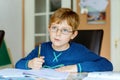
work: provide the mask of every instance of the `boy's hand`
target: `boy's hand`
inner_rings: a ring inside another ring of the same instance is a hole
[[[77,72],[77,66],[75,65],[68,65],[70,66],[65,66],[55,69],[56,71],[63,72]]]
[[[42,55],[41,57],[37,57],[33,59],[28,62],[28,67],[34,69],[38,70],[38,69],[42,68],[42,64],[44,63],[44,57]]]

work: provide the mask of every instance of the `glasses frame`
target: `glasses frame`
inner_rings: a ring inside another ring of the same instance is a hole
[[[50,29],[51,32],[56,32],[60,31],[62,34],[67,35],[71,33],[72,33],[74,32],[65,28],[61,29],[60,29],[56,26],[51,26]]]

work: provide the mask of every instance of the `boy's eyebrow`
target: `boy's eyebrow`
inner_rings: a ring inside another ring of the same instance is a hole
[[[66,29],[69,29],[74,30],[69,26],[70,27],[63,26],[62,27]],[[59,25],[56,25],[56,27],[59,27]]]
[[[70,27],[72,31],[73,30],[71,26],[69,24],[68,27],[64,26],[61,27],[68,28],[70,29]],[[52,23],[51,26],[54,25],[59,26],[61,24],[57,23]]]

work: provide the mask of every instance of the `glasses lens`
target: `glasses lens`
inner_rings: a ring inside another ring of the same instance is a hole
[[[56,31],[60,30],[62,34],[68,34],[72,32],[72,31],[69,30],[65,28],[63,29],[58,29],[58,27],[57,26],[53,26],[49,29],[53,32],[58,32]]]

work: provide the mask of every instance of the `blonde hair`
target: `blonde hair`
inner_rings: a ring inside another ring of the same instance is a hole
[[[71,26],[73,30],[77,30],[78,27],[80,22],[79,21],[79,15],[70,9],[68,8],[61,8],[57,10],[56,10],[53,15],[52,15],[50,19],[49,26],[50,27],[52,23],[58,23],[58,24],[62,22],[64,20],[66,20],[69,26],[70,25]]]

